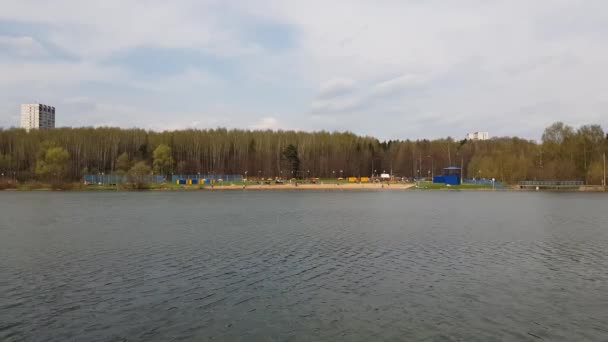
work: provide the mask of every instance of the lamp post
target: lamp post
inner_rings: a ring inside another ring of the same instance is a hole
[[[431,168],[430,173],[429,171],[431,177],[431,181],[433,180],[434,176],[434,160],[432,156],[430,155],[428,155],[427,158],[430,158],[431,162]]]
[[[373,179],[374,177],[374,159],[372,155],[372,174],[371,178]]]
[[[603,186],[605,187],[607,186],[606,181],[606,154],[604,151],[603,158]]]
[[[456,156],[460,156],[461,157],[460,172],[460,184],[463,184],[463,180],[464,162],[464,158],[463,154],[460,153],[460,151],[457,151],[456,154]]]

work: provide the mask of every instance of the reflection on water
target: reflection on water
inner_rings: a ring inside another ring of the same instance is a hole
[[[286,341],[458,340],[471,341],[516,340],[608,341],[608,217],[606,196],[593,194],[395,192],[335,193],[300,192],[278,193],[252,192],[199,193],[0,193],[0,341],[167,341],[171,340]]]

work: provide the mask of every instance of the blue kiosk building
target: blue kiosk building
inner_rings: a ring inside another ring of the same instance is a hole
[[[461,185],[461,175],[462,169],[458,167],[448,167],[443,169],[443,175],[439,176],[435,176],[433,179],[433,183],[437,183],[449,185]]]

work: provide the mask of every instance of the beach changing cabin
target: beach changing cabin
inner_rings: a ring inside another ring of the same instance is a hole
[[[462,169],[458,167],[448,167],[443,169],[443,175],[439,176],[435,176],[433,179],[433,183],[437,183],[449,185],[461,185],[461,175]]]

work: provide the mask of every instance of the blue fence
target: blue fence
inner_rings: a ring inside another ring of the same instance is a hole
[[[129,178],[125,175],[85,175],[83,178],[85,184],[111,185],[127,183]],[[157,175],[155,176],[152,175],[148,176],[144,176],[139,178],[139,180],[145,183],[162,183],[166,182],[166,177]]]
[[[464,179],[462,184],[482,185],[488,186],[490,187],[494,186],[495,188],[500,189],[505,188],[505,185],[501,183],[497,182],[492,182],[491,180],[483,179]]]
[[[172,183],[176,184],[175,183],[183,181],[192,180],[193,185],[195,180],[197,185],[202,183],[209,184],[209,181],[212,180],[215,182],[221,181],[228,182],[243,182],[243,175],[214,174],[202,175],[195,174],[197,175],[172,175]],[[186,182],[183,183],[186,184]]]

